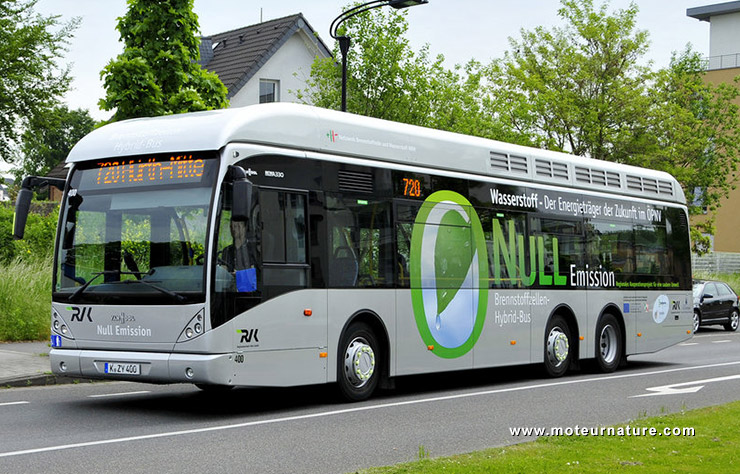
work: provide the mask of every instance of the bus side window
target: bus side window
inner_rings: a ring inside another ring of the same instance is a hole
[[[394,212],[396,223],[395,229],[396,247],[397,252],[395,262],[396,280],[397,287],[406,288],[410,287],[410,255],[412,235],[414,227],[414,222],[421,205],[421,202],[412,201],[398,200],[395,204],[395,210]]]
[[[390,218],[390,204],[385,202],[327,195],[327,218],[330,240],[328,248],[329,266],[328,287],[387,287],[393,284],[393,247],[394,238]]]
[[[615,222],[591,220],[589,224],[589,231],[587,235],[587,247],[590,253],[589,258],[593,264],[601,265],[605,270],[618,273],[631,274],[635,272],[634,253],[634,234],[632,225]]]
[[[264,218],[262,232],[262,242],[263,262],[268,263],[295,264],[307,264],[306,245],[306,222],[305,195],[273,191],[261,191],[260,202]]]
[[[408,288],[410,285],[410,272],[409,268],[411,241],[411,237],[413,229],[413,224],[409,222],[399,222],[396,226],[396,231],[397,253],[396,259],[397,271],[397,283],[399,287]]]

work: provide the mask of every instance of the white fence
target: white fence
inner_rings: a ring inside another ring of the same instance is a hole
[[[692,255],[692,270],[696,275],[696,272],[727,273],[740,273],[740,253],[720,252],[712,252],[702,256]]]

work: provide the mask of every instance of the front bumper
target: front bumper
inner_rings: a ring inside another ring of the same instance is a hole
[[[112,351],[65,349],[51,349],[49,355],[53,374],[75,377],[109,380],[121,380],[152,383],[192,383],[222,385],[232,385],[235,379],[233,354],[196,354]],[[140,366],[139,375],[105,373],[106,363],[135,364]]]

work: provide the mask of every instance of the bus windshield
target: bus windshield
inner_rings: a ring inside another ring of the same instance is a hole
[[[201,154],[147,156],[97,162],[75,169],[72,173],[64,205],[58,239],[54,285],[54,299],[58,301],[93,303],[160,304],[205,302],[204,265],[209,212],[218,165],[215,154]]]

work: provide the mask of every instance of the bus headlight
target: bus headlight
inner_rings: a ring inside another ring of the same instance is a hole
[[[196,338],[204,333],[204,314],[205,310],[201,309],[186,325],[181,334],[177,342],[185,342]]]
[[[56,310],[57,309],[52,308],[52,316],[51,327],[54,333],[56,333],[68,339],[75,339],[68,325],[61,316]]]

